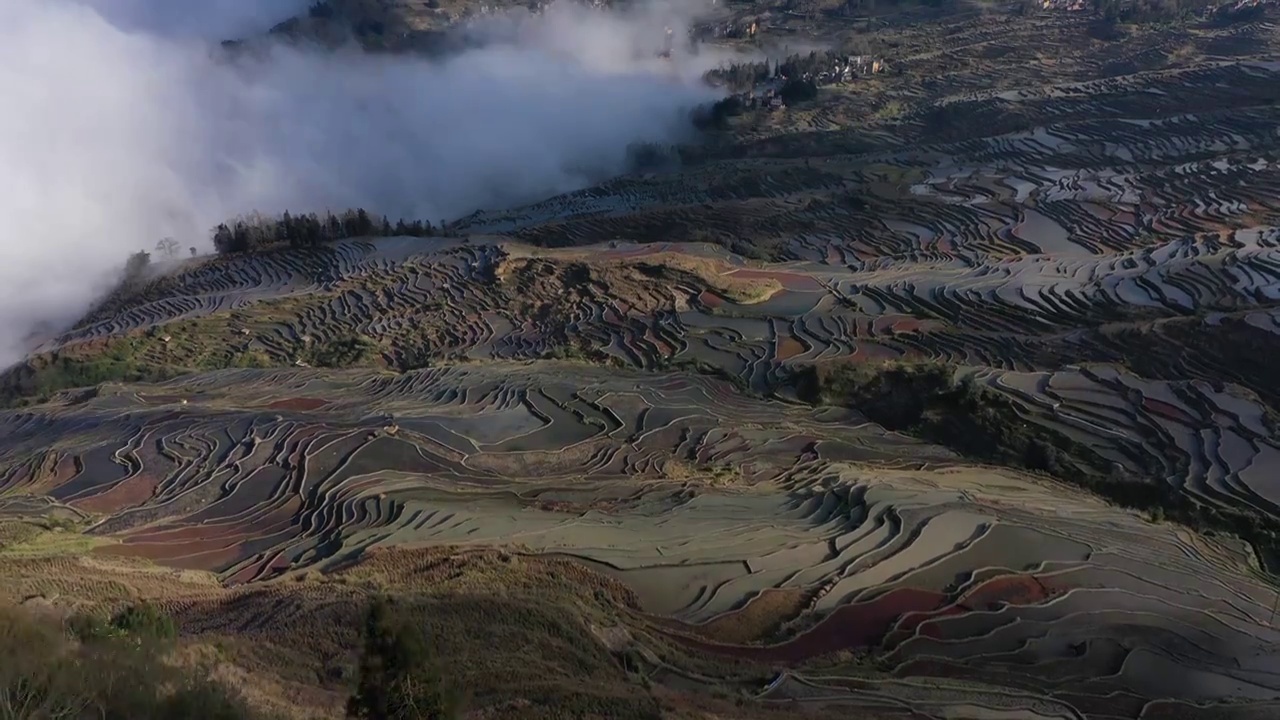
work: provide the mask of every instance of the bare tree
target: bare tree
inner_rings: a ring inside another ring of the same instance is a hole
[[[167,257],[171,258],[176,255],[179,245],[177,241],[170,237],[166,237],[157,242],[155,249],[160,252],[161,252]]]

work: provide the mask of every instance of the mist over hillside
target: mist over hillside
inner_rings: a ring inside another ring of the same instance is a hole
[[[612,14],[562,2],[542,14],[488,20],[467,30],[484,41],[480,47],[436,63],[408,57],[276,46],[229,61],[217,40],[258,33],[305,7],[306,2],[237,0],[12,0],[0,6],[0,90],[14,111],[0,116],[0,210],[11,219],[0,239],[0,366],[18,359],[33,331],[73,321],[109,285],[126,252],[151,248],[160,237],[174,237],[185,247],[206,248],[211,225],[246,211],[316,210],[362,206],[381,213],[437,220],[571,190],[624,168],[627,144],[638,141],[671,142],[686,138],[688,109],[712,97],[695,68],[679,74],[652,56],[664,24],[680,18],[672,9]]]
[[[68,0],[68,4],[77,4],[88,8],[120,30],[132,32],[136,31],[175,37],[200,38],[219,41],[254,33],[307,10],[314,0],[205,0],[198,2],[187,0],[168,1],[160,0]]]

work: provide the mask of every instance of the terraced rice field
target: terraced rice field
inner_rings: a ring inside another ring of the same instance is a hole
[[[347,633],[340,608],[369,576],[458,581],[435,564],[443,552],[565,580],[616,609],[621,626],[591,630],[646,686],[699,696],[730,691],[747,711],[880,718],[1272,718],[1280,705],[1273,548],[1280,503],[1280,378],[1270,360],[1280,348],[1280,78],[1275,17],[1227,28],[1135,29],[1123,44],[1087,40],[1087,18],[1040,14],[1027,19],[958,17],[949,25],[907,25],[875,34],[896,70],[852,88],[824,88],[813,104],[736,122],[729,136],[692,152],[679,172],[638,174],[522,208],[477,213],[450,226],[450,238],[357,239],[315,249],[181,261],[137,294],[104,306],[5,375],[15,406],[0,412],[0,519],[58,516],[88,537],[28,532],[0,542],[0,563],[25,562],[7,595],[54,597],[89,583],[100,597],[159,597],[190,632],[305,637],[320,616]],[[807,403],[795,380],[806,368],[946,362],[955,376],[1007,406],[1010,431],[1054,438],[1096,461],[1049,476],[989,465],[868,420],[871,409]],[[165,382],[58,387],[50,373],[101,360],[179,375]],[[1111,506],[1078,487],[1087,472],[1092,485],[1132,483],[1160,501],[1145,513]],[[1164,507],[1252,523],[1229,532],[1159,520]],[[124,588],[104,571],[133,574]]]
[[[652,374],[549,361],[535,365],[501,362],[462,364],[401,374],[306,369],[221,371],[156,385],[104,387],[96,396],[5,415],[4,496],[17,503],[35,493],[98,519],[86,533],[106,539],[89,556],[140,558],[181,569],[211,572],[225,584],[256,583],[384,547],[504,546],[522,553],[570,557],[632,588],[638,601],[637,635],[689,653],[783,669],[762,697],[888,710],[908,701],[913,707],[1001,709],[1025,717],[1138,717],[1150,698],[1266,700],[1275,690],[1271,588],[1254,578],[1245,545],[1151,523],[1043,479],[963,463],[947,450],[891,434],[847,411],[744,398],[726,381],[682,373]],[[865,679],[866,667],[839,664],[840,653],[876,653],[879,680]],[[652,672],[689,673],[663,664]]]
[[[451,362],[529,360],[570,352],[610,364],[650,370],[685,366],[718,369],[754,391],[787,393],[788,374],[804,364],[899,358],[928,358],[979,368],[983,384],[1017,401],[1027,419],[1068,435],[1113,461],[1149,473],[1152,466],[1171,484],[1211,502],[1274,512],[1277,493],[1270,480],[1276,458],[1273,413],[1258,397],[1275,397],[1274,375],[1261,367],[1171,362],[1155,367],[1156,378],[1118,369],[1130,355],[1148,350],[1187,355],[1171,341],[1157,341],[1163,326],[1176,322],[1190,338],[1233,326],[1232,339],[1261,335],[1276,343],[1277,230],[1237,231],[1225,239],[1175,240],[1149,251],[1069,260],[1034,254],[970,268],[955,262],[900,264],[859,271],[788,264],[754,267],[713,247],[613,244],[584,255],[573,251],[543,251],[490,238],[424,244],[413,239],[341,243],[328,252],[330,280],[304,285],[301,267],[280,274],[276,299],[227,311],[188,310],[169,299],[151,302],[75,331],[61,341],[65,352],[143,330],[131,346],[138,357],[156,364],[190,365],[194,352],[167,338],[165,328],[201,316],[205,343],[285,364],[301,363],[309,348],[352,334],[378,339],[382,363],[395,368],[452,357]],[[250,258],[217,262],[221,287],[205,296],[242,297],[236,288],[271,288]],[[325,411],[333,402],[322,394],[282,399],[269,410]],[[193,291],[211,274],[207,264],[172,280]],[[1216,386],[1229,377],[1237,387]]]

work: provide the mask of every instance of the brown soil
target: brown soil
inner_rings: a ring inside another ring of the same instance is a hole
[[[777,355],[778,361],[785,361],[802,354],[805,352],[805,347],[799,341],[792,337],[787,337],[782,339],[778,342]]]
[[[675,629],[713,642],[729,644],[745,644],[758,641],[767,636],[787,620],[799,614],[810,600],[811,592],[802,589],[790,588],[786,589],[767,589],[749,600],[743,607],[720,615],[701,625],[693,625],[665,619],[664,623]]]
[[[163,478],[146,472],[141,472],[118,483],[101,493],[71,502],[72,507],[89,512],[109,514],[140,505],[153,496],[156,488]]]
[[[903,588],[890,591],[870,601],[839,607],[811,629],[786,642],[768,646],[748,646],[739,644],[715,643],[671,632],[674,639],[697,650],[761,663],[798,664],[820,656],[843,650],[862,649],[876,644],[893,626],[896,620],[909,613],[931,611],[939,608],[945,600],[945,595],[929,591]]]
[[[738,269],[731,273],[732,277],[747,281],[765,281],[772,280],[778,283],[786,290],[796,292],[820,292],[824,291],[822,284],[816,279],[810,276],[780,271],[758,270]]]
[[[1190,426],[1194,426],[1197,422],[1188,415],[1185,411],[1170,403],[1157,399],[1144,397],[1142,403],[1144,409],[1154,414],[1163,416],[1180,424]]]
[[[974,588],[960,598],[959,604],[973,610],[987,610],[1002,604],[1027,605],[1042,602],[1050,597],[1052,593],[1033,575],[1006,575],[990,579]]]

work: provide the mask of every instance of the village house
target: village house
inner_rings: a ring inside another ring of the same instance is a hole
[[[848,56],[844,62],[836,62],[831,71],[823,71],[812,77],[808,77],[804,79],[812,79],[819,85],[834,84],[842,84],[852,82],[857,76],[878,74],[887,70],[887,64],[884,60],[870,56],[860,55],[856,56]]]
[[[674,31],[670,26],[664,28],[664,32],[663,49],[659,52],[659,57],[671,59],[674,46]]]
[[[701,34],[715,38],[739,38],[754,39],[762,27],[757,19],[745,20],[740,20],[714,25],[701,26]]]
[[[1276,0],[1228,0],[1230,1],[1209,8],[1209,13],[1225,9],[1229,12],[1234,12],[1251,8],[1260,7],[1275,6],[1279,4]]]
[[[751,90],[739,93],[733,95],[741,104],[744,109],[755,109],[760,108],[770,110],[782,109],[786,106],[779,93],[781,87],[785,82],[785,78],[773,78],[766,82],[759,84]]]
[[[1041,4],[1042,10],[1051,10],[1073,12],[1078,12],[1088,10],[1089,6],[1085,0],[1042,0]]]

